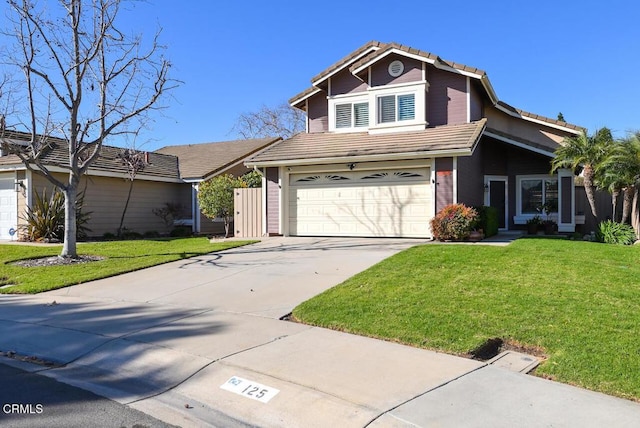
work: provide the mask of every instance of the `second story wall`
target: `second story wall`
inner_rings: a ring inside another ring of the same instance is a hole
[[[308,122],[308,133],[328,132],[328,105],[326,92],[322,91],[314,95],[307,100],[308,106],[307,118]]]
[[[427,107],[428,114],[427,121],[430,126],[435,126],[467,123],[467,78],[462,75],[442,70],[429,66],[427,72],[427,79],[429,86],[427,97],[428,109]]]
[[[423,80],[422,62],[410,58],[402,57],[395,55],[389,55],[389,56],[381,60],[371,67],[371,86],[374,87],[382,86],[405,83],[418,82]],[[394,77],[389,74],[389,66],[394,60],[399,60],[403,66],[403,71],[399,76]]]

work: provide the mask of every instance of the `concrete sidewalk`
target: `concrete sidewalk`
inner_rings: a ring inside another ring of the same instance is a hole
[[[46,367],[3,358],[8,362],[116,400],[169,423],[184,426],[346,427],[473,426],[635,426],[640,420],[639,404],[563,385],[467,359],[279,320],[298,304],[402,249],[421,243],[415,240],[278,238],[252,245],[34,296],[0,296],[0,349],[59,363],[60,367]]]

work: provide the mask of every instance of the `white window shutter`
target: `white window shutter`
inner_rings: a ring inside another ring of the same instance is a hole
[[[367,102],[363,103],[358,103],[354,104],[354,114],[355,120],[354,127],[367,127],[369,124],[369,106]]]
[[[395,122],[395,95],[389,96],[382,96],[378,98],[379,119],[379,123]]]
[[[406,95],[398,95],[398,120],[413,120],[415,117],[415,99],[414,94],[410,94]]]
[[[351,115],[352,104],[337,104],[335,107],[336,115],[336,119],[335,128],[349,128],[352,126],[351,123],[352,122]]]

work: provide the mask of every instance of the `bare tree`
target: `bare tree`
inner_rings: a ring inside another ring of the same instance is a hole
[[[117,156],[120,160],[123,166],[125,166],[127,171],[127,177],[129,184],[127,196],[117,231],[117,235],[119,238],[122,234],[124,221],[131,197],[135,179],[138,173],[144,170],[148,163],[146,157],[146,153],[133,149],[123,149]]]
[[[15,45],[10,57],[10,63],[24,74],[21,90],[12,95],[24,100],[24,111],[12,118],[6,117],[6,129],[24,129],[31,137],[25,146],[12,145],[3,138],[3,147],[18,155],[28,169],[40,172],[65,194],[65,225],[64,244],[61,257],[76,257],[76,195],[81,177],[98,157],[104,142],[108,137],[134,133],[144,126],[150,112],[161,107],[159,101],[162,95],[177,85],[176,81],[169,78],[170,62],[162,56],[163,47],[158,43],[159,29],[150,42],[144,44],[141,35],[128,36],[116,22],[125,0],[61,0],[56,3],[30,0],[8,0],[12,27],[4,29],[4,34],[13,38]],[[61,179],[49,170],[43,159],[45,151],[57,136],[68,144],[68,179]],[[14,126],[7,123],[15,118]]]
[[[257,111],[240,114],[232,130],[232,132],[244,139],[272,137],[279,136],[285,139],[289,138],[298,133],[305,130],[306,116],[304,112],[285,103],[273,107],[268,107],[264,105]]]

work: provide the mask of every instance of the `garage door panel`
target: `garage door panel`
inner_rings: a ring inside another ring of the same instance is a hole
[[[319,173],[312,176],[290,175],[289,208],[289,231],[292,235],[329,236],[380,236],[429,237],[430,233],[428,225],[431,211],[431,188],[428,180],[429,174],[428,168],[416,168],[409,170],[370,172],[362,171],[341,173],[332,175]]]
[[[0,239],[10,239],[11,237],[9,230],[17,227],[17,194],[14,190],[14,179],[12,175],[6,176],[4,177],[0,175]]]

